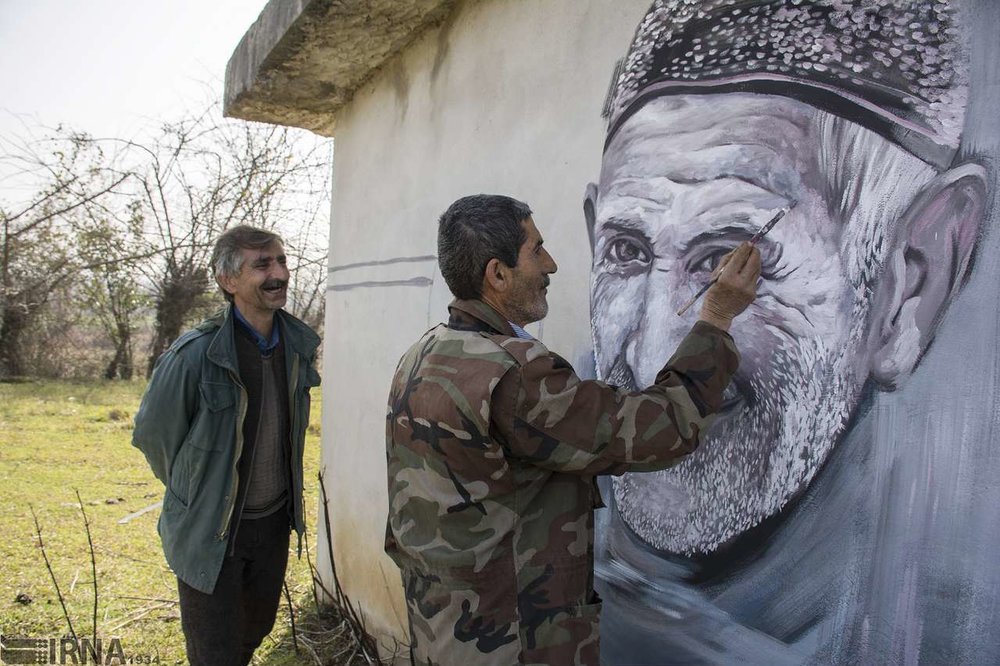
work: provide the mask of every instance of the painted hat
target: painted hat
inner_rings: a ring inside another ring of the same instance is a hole
[[[941,168],[949,167],[959,147],[968,92],[968,66],[956,21],[955,1],[935,0],[656,0],[640,23],[626,58],[619,64],[604,111],[609,123],[605,149],[623,123],[649,99],[668,94],[707,94],[741,92],[779,95],[793,98],[867,127],[932,165]]]

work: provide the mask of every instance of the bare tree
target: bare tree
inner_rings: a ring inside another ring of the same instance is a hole
[[[27,369],[24,354],[24,337],[55,292],[80,269],[73,242],[76,220],[88,215],[99,215],[113,198],[124,190],[130,175],[107,162],[100,146],[90,141],[88,137],[57,128],[41,138],[14,139],[0,136],[0,170],[6,178],[36,185],[31,194],[19,205],[0,200],[0,377],[23,375]]]
[[[90,217],[78,232],[78,250],[87,268],[79,286],[86,299],[90,311],[113,346],[114,354],[103,372],[105,379],[132,379],[135,369],[133,339],[141,311],[147,307],[149,300],[147,293],[136,280],[139,265],[155,257],[155,253],[143,252],[139,246],[142,235],[142,219],[138,212],[138,206],[133,203],[125,208],[129,214],[123,218]]]
[[[220,119],[216,105],[198,116],[163,126],[161,133],[148,144],[129,142],[127,146],[141,158],[141,166],[135,168],[140,215],[145,219],[147,254],[159,249],[154,261],[144,264],[145,275],[154,292],[155,321],[147,371],[195,314],[206,306],[206,298],[214,282],[208,264],[215,237],[233,225],[246,224],[279,230],[326,227],[316,201],[326,201],[330,154],[322,141],[289,128]],[[297,250],[312,263],[315,252],[306,249],[306,244],[322,242],[325,256],[325,238],[310,232]]]
[[[158,128],[141,139],[95,138],[60,128],[46,132],[42,140],[0,139],[0,173],[14,173],[30,193],[17,207],[0,201],[0,376],[27,372],[21,341],[44,311],[66,313],[66,300],[96,322],[115,352],[105,368],[104,376],[127,378],[133,374],[135,331],[151,319],[152,333],[146,371],[188,324],[218,304],[208,260],[216,237],[232,225],[249,224],[274,230],[283,235],[294,270],[288,308],[315,326],[322,322],[332,144],[300,130],[223,119],[216,104],[199,114]],[[59,308],[48,307],[52,298],[62,299]]]

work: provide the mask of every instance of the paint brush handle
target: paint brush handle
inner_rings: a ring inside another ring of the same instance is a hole
[[[752,236],[748,241],[750,245],[754,245],[769,232],[786,213],[794,207],[797,202],[793,201],[788,206],[781,209],[773,216],[769,222],[756,232]],[[676,312],[678,316],[684,315],[689,308],[693,305],[719,280],[717,275],[706,284],[688,301]]]
[[[796,201],[792,201],[789,205],[779,210],[769,221],[750,238],[749,243],[753,245],[766,235],[796,204]]]
[[[677,311],[677,315],[680,316],[684,315],[687,310],[693,305],[718,281],[718,277],[715,277],[707,283],[690,299]]]

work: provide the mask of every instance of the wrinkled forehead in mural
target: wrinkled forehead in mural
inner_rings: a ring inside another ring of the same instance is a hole
[[[952,3],[942,1],[871,1],[706,2],[663,0],[652,5],[614,82],[606,108],[609,126],[599,183],[589,187],[585,206],[593,246],[592,323],[598,372],[603,379],[622,386],[646,387],[697,317],[696,308],[679,318],[675,310],[705,282],[721,257],[790,201],[799,203],[760,245],[763,267],[758,300],[732,327],[743,358],[723,411],[701,449],[672,470],[615,479],[615,495],[620,514],[641,539],[655,548],[686,554],[711,552],[777,511],[807,486],[842,435],[869,387],[896,388],[914,370],[948,304],[962,284],[973,254],[986,195],[984,170],[958,159],[967,91],[966,67]]]

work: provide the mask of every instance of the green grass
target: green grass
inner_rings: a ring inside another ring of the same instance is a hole
[[[89,550],[76,490],[80,495],[90,522],[96,560],[99,604],[97,634],[106,644],[116,636],[127,654],[158,655],[160,664],[185,664],[175,578],[164,560],[156,527],[158,508],[122,525],[117,521],[162,499],[163,488],[149,470],[142,454],[130,444],[132,422],[145,382],[100,382],[78,383],[48,381],[0,385],[0,515],[3,521],[0,542],[0,631],[6,636],[61,637],[69,631],[39,547],[31,510],[37,514],[44,543],[78,637],[91,636],[94,592]],[[315,662],[293,652],[287,607],[283,600],[275,629],[258,651],[254,663],[276,666]],[[294,557],[295,537],[286,579],[296,608],[305,619],[316,618],[307,563]],[[311,427],[305,450],[305,488],[307,521],[317,515],[319,440],[318,427]],[[319,392],[314,395],[311,424],[319,424]],[[310,537],[313,562],[316,544]]]

